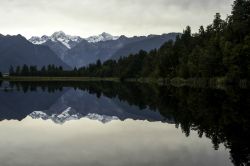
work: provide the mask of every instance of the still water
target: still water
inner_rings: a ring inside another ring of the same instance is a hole
[[[57,83],[2,82],[0,87],[0,156],[1,166],[80,166],[84,165],[103,166],[125,166],[129,165],[136,166],[144,165],[149,166],[177,166],[181,165],[190,166],[211,166],[248,165],[250,160],[249,126],[249,89],[217,89],[183,88],[165,87],[132,83],[124,84],[107,82]]]

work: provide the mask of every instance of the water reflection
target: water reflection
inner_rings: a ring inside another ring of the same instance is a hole
[[[82,88],[88,88],[81,90],[75,87],[74,89],[70,88],[65,85],[65,87],[52,83],[47,86],[37,86],[34,84],[23,83],[11,84],[6,86],[5,91],[0,93],[0,99],[2,102],[0,107],[4,110],[0,115],[0,119],[13,119],[22,120],[28,115],[34,118],[51,119],[57,123],[62,123],[71,119],[79,119],[83,117],[87,117],[91,119],[97,119],[105,123],[114,119],[118,119],[123,120],[127,119],[155,121],[166,121],[166,119],[157,111],[150,110],[146,105],[142,108],[136,105],[131,105],[125,100],[120,100],[117,96],[109,97],[105,95],[101,95],[101,92],[94,92],[94,89],[84,84]],[[167,122],[171,122],[170,118]]]
[[[235,165],[245,165],[249,164],[250,158],[250,131],[250,114],[249,110],[250,98],[248,89],[236,89],[230,88],[222,90],[217,89],[183,88],[164,87],[131,83],[127,84],[123,84],[107,82],[90,82],[78,83],[66,82],[32,83],[24,82],[6,83],[2,83],[2,91],[0,91],[0,120],[13,119],[22,120],[18,126],[22,124],[29,118],[40,118],[62,124],[60,127],[55,124],[48,123],[63,130],[70,123],[81,123],[82,120],[74,121],[68,121],[74,119],[86,118],[99,120],[103,130],[93,129],[92,133],[99,134],[108,132],[107,127],[114,123],[121,134],[131,137],[137,133],[143,143],[148,138],[152,138],[147,144],[149,152],[145,155],[146,151],[140,151],[136,165],[164,165],[168,164],[172,165],[176,164],[183,165],[228,165],[229,156],[225,157],[226,151],[221,149],[225,147],[229,150],[231,162]],[[178,140],[183,137],[184,140],[178,141],[172,145],[178,149],[178,154],[173,149],[169,150],[169,146],[173,143],[168,135],[174,132],[178,132],[174,137]],[[154,145],[160,150],[155,152],[159,157],[158,161],[149,162],[150,156],[157,157],[151,154]],[[109,154],[117,155],[120,159],[109,165],[116,164],[121,161],[121,155],[126,158],[126,156],[113,151]],[[160,124],[162,131],[155,134],[153,129],[155,124]],[[128,119],[135,124],[130,126],[134,133],[122,130],[129,126]],[[211,151],[211,156],[225,156],[215,160],[211,159],[208,155],[202,154]],[[125,152],[129,154],[136,150],[137,146],[132,144],[134,149],[127,148]],[[212,141],[215,151],[206,147],[210,145],[206,137]],[[98,165],[105,155],[96,154],[100,158],[94,162]],[[89,131],[88,124],[82,124],[80,128]],[[136,160],[130,160],[132,156],[127,156],[127,160],[131,162]],[[205,146],[206,148],[198,151],[199,146]],[[131,120],[146,120],[151,122],[135,121]],[[190,161],[190,156],[194,156],[194,161]],[[141,149],[147,145],[143,146],[136,142]],[[123,148],[116,145],[117,151]],[[183,148],[183,144],[187,144],[188,148]],[[43,122],[38,122],[46,125],[48,121]],[[133,165],[135,163],[128,163],[124,161],[124,163]],[[184,134],[179,133],[178,127]],[[30,120],[34,124],[38,121]],[[103,149],[105,145],[100,145],[96,142]],[[206,144],[199,142],[205,140]],[[139,126],[146,127],[142,130]],[[166,159],[166,155],[172,157]],[[162,138],[164,141],[158,143]],[[165,128],[172,129],[165,131]],[[218,146],[223,143],[225,146]],[[119,128],[122,124],[124,128]],[[159,148],[160,144],[164,147]],[[80,146],[85,147],[81,143]],[[111,132],[111,135],[116,134]],[[149,135],[142,135],[146,133]],[[121,137],[114,137],[117,139]]]
[[[14,121],[5,121],[1,122],[0,129],[1,134],[0,141],[0,154],[1,166],[31,166],[35,165],[52,166],[56,165],[65,166],[80,166],[84,165],[93,166],[125,166],[129,165],[134,166],[153,166],[151,165],[164,166],[168,165],[175,166],[183,165],[188,166],[198,165],[207,166],[215,165],[224,166],[228,166],[232,165],[228,157],[228,151],[222,148],[215,152],[211,147],[211,143],[207,138],[199,139],[194,132],[187,138],[182,134],[180,130],[176,130],[175,125],[168,125],[157,122],[137,121],[128,120],[124,121],[113,121],[109,123],[103,124],[97,121],[92,121],[87,119],[83,119],[76,121],[69,121],[61,125],[56,124],[50,121],[35,120],[30,118],[26,118],[22,122]]]

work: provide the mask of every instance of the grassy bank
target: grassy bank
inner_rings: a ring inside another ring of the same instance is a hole
[[[193,78],[185,79],[177,77],[172,79],[164,78],[166,79],[160,78],[132,78],[124,79],[121,81],[128,82],[133,82],[146,83],[164,85],[171,85],[177,87],[189,86],[190,87],[207,87],[222,88],[228,86],[227,80],[226,79],[222,77],[216,78]],[[120,82],[121,80],[120,78],[110,77],[19,77],[13,76],[11,77],[4,77],[0,78],[0,80],[5,81],[17,81],[36,82],[36,81],[40,82],[45,81],[43,82],[56,81],[63,81],[61,82],[69,81],[74,82],[95,81],[111,81]],[[234,85],[239,86],[245,88],[249,87],[249,81],[247,80],[240,80],[239,82]]]
[[[5,81],[33,81],[31,82],[36,81],[80,81],[78,82],[85,81],[119,81],[119,78],[109,78],[93,77],[3,77],[5,78],[0,78],[0,80]]]

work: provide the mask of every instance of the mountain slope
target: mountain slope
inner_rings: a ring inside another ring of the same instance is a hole
[[[58,56],[63,62],[64,60],[65,53],[69,50],[69,48],[65,46],[65,45],[60,42],[56,41],[49,40],[42,44],[43,45],[48,46],[55,54],[56,52],[57,57]]]
[[[67,64],[72,67],[79,67],[86,66],[92,63],[94,63],[99,59],[103,61],[110,59],[118,59],[123,56],[127,56],[130,54],[139,52],[141,50],[149,51],[153,49],[158,48],[164,43],[169,40],[174,40],[179,33],[173,33],[160,35],[138,36],[131,37],[121,36],[113,36],[105,32],[101,34],[96,36],[92,36],[85,39],[78,36],[73,36],[67,35],[63,32],[59,31],[60,32],[56,32],[50,36],[34,37],[31,38],[30,41],[35,44],[46,45],[57,54],[59,58]]]
[[[80,67],[89,65],[91,63],[95,63],[99,58],[102,62],[103,61],[110,59],[118,59],[122,56],[127,56],[130,54],[139,52],[141,50],[149,51],[153,49],[158,48],[167,41],[171,40],[175,40],[176,36],[180,34],[178,33],[169,33],[171,34],[156,35],[133,37],[130,38],[123,36],[116,40],[103,41],[94,43],[90,43],[85,40],[82,40],[78,45],[71,49],[67,51],[65,55],[64,56],[64,62],[68,64],[73,67]]]
[[[23,37],[20,35],[15,36],[11,36],[7,35],[7,36],[0,35],[0,71],[7,72],[10,66],[21,66],[25,64],[30,65],[35,65],[39,67],[50,64],[53,64],[57,66],[61,66],[65,68],[66,69],[70,69],[70,67],[57,57],[57,55],[46,46],[39,45],[35,45],[31,43]]]
[[[82,38],[78,36],[74,36],[68,35],[61,31],[59,31],[54,33],[50,36],[47,36],[45,35],[41,37],[34,36],[29,39],[30,42],[37,45],[43,45],[47,46],[58,55],[59,58],[64,61],[64,56],[66,52],[70,49],[74,47],[83,40]]]
[[[131,54],[133,54],[137,53],[141,50],[147,51],[148,52],[151,50],[160,48],[165,42],[171,40],[175,41],[177,35],[181,35],[178,33],[168,33],[170,34],[156,35],[151,35],[146,38],[146,39],[130,43],[121,48],[114,53],[111,58],[112,59],[118,60],[121,57],[125,57]]]
[[[64,61],[68,64],[73,67],[80,67],[88,65],[91,63],[95,63],[99,58],[102,61],[108,60],[115,52],[129,43],[142,40],[146,38],[147,37],[138,37],[128,38],[124,36],[121,36],[120,38],[116,40],[102,41],[94,43],[90,43],[85,40],[82,40],[77,46],[66,52]]]
[[[87,49],[91,47],[95,47],[96,43],[101,42],[108,42],[114,40],[116,40],[120,37],[116,36],[113,36],[107,33],[103,32],[102,34],[95,36],[91,36],[85,39],[82,38],[78,36],[74,36],[68,35],[61,31],[59,31],[54,33],[50,36],[45,35],[41,37],[37,37],[35,36],[30,38],[29,41],[37,45],[45,45],[47,46],[56,53],[61,60],[65,61],[65,56],[72,56],[68,54],[67,55],[67,51],[78,45],[81,42],[83,42]],[[70,60],[69,59],[68,57],[66,61],[70,61],[70,65],[74,67],[77,66],[78,61],[78,59],[74,59]],[[91,56],[95,54],[95,49],[91,48],[94,51],[86,52],[91,55]],[[87,57],[83,60],[86,61],[84,64],[88,64],[88,57]],[[81,58],[79,60],[82,62]],[[71,64],[71,61],[75,61],[73,62]],[[102,58],[98,58],[96,59],[100,59]]]

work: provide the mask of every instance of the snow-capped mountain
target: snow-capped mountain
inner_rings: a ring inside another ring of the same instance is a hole
[[[86,40],[90,43],[94,43],[102,41],[116,40],[120,38],[120,36],[112,36],[112,35],[105,32],[103,32],[103,33],[97,36],[91,36],[85,39]]]
[[[43,44],[49,41],[54,42],[59,42],[65,46],[69,49],[70,49],[79,43],[83,40],[82,38],[78,36],[74,36],[68,35],[61,31],[59,31],[54,33],[50,36],[47,36],[45,35],[41,37],[39,37],[35,36],[30,38],[29,41],[33,43],[34,44],[39,44],[37,45]]]
[[[68,121],[73,120],[77,120],[83,118],[87,118],[93,120],[97,120],[103,123],[107,123],[113,120],[119,120],[118,117],[114,116],[99,115],[99,114],[90,113],[85,116],[81,115],[80,113],[76,113],[71,107],[69,107],[61,113],[59,114],[53,114],[50,116],[45,113],[41,111],[36,111],[32,112],[29,116],[34,119],[38,119],[49,120],[49,119],[56,123],[61,124],[62,124]]]
[[[35,36],[32,37],[28,40],[31,42],[38,45],[43,44],[49,41],[50,40],[53,42],[59,42],[61,43],[69,49],[70,49],[74,46],[79,43],[84,39],[79,36],[73,36],[65,34],[63,31],[59,31],[54,33],[50,36],[47,36],[45,35],[41,37]],[[120,37],[118,36],[113,36],[110,34],[103,32],[102,34],[95,36],[91,36],[87,38],[85,38],[85,40],[89,42],[90,43],[94,43],[102,41],[116,40]]]
[[[80,44],[81,43],[85,43],[89,44],[89,47],[93,47],[96,48],[95,44],[102,41],[104,42],[107,41],[116,40],[120,37],[116,36],[113,36],[105,32],[97,36],[92,36],[84,39],[79,36],[73,36],[65,34],[63,31],[59,31],[54,33],[50,36],[47,36],[45,35],[41,37],[34,36],[29,39],[30,42],[36,45],[43,45],[48,46],[51,50],[55,52],[61,60],[65,62],[65,57],[69,55],[68,54],[67,52],[69,51]],[[92,57],[94,55],[90,54],[93,52],[89,52],[88,55]],[[74,62],[72,66],[73,67],[77,66],[75,62]],[[99,58],[91,58],[95,61]],[[82,64],[79,66],[83,66],[86,64]],[[98,50],[99,52],[99,48],[98,46]]]

